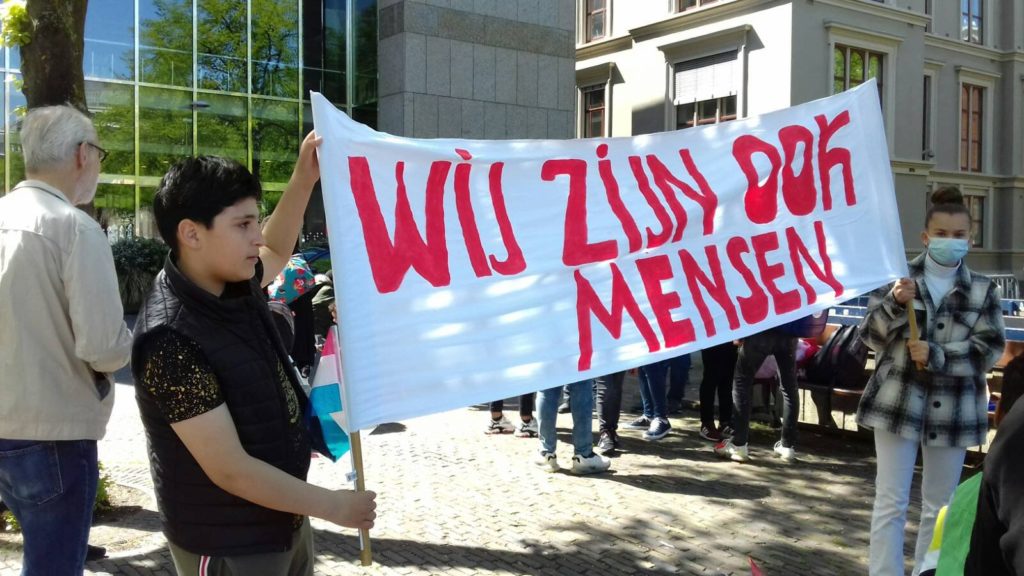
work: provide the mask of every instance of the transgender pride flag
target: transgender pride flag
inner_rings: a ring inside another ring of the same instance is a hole
[[[313,423],[314,447],[326,456],[336,461],[349,450],[350,443],[346,430],[348,426],[343,401],[341,382],[340,359],[337,354],[337,327],[332,327],[328,333],[311,387],[309,407],[311,412],[309,420]],[[321,431],[322,443],[315,437],[316,427]]]

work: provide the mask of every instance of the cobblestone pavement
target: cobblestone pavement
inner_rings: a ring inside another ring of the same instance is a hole
[[[538,441],[482,434],[488,415],[484,407],[471,407],[381,427],[363,438],[367,487],[378,492],[379,518],[372,535],[374,566],[359,567],[356,533],[314,520],[317,552],[316,574],[701,574],[749,574],[747,557],[753,557],[769,576],[865,574],[874,466],[872,446],[867,442],[802,430],[798,463],[786,464],[772,457],[776,434],[762,426],[751,436],[753,463],[741,464],[719,460],[697,433],[698,422],[692,410],[672,419],[674,431],[660,443],[643,442],[639,432],[621,431],[625,445],[609,473],[586,477],[543,472],[531,463]],[[152,499],[116,525],[96,525],[91,540],[110,549],[110,558],[88,564],[86,574],[168,575],[174,573]],[[152,494],[144,443],[130,385],[117,385],[118,398],[108,434],[100,446],[100,457],[115,483]],[[343,487],[346,465],[316,459],[310,481],[329,487]],[[560,414],[558,458],[566,465],[571,457],[570,416]],[[0,550],[0,576],[14,576],[20,572],[20,553]],[[507,403],[506,412],[514,421],[514,403]]]

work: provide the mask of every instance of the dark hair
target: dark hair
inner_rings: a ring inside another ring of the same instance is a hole
[[[927,228],[934,214],[938,213],[949,214],[949,215],[962,214],[966,215],[970,218],[969,212],[964,204],[963,195],[957,186],[942,186],[933,191],[931,195],[931,206],[928,211],[926,216],[925,227]]]
[[[1019,354],[1006,365],[1003,372],[1002,385],[1000,399],[996,411],[997,424],[1007,414],[1024,393],[1024,354]]]
[[[160,235],[173,253],[178,254],[177,227],[182,220],[189,219],[210,229],[216,216],[225,209],[244,199],[253,198],[259,201],[262,197],[261,185],[258,180],[246,167],[234,160],[212,156],[201,156],[181,160],[170,168],[161,181],[153,201],[153,213]]]

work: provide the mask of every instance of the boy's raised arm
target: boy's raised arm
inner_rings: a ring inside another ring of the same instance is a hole
[[[265,245],[259,249],[264,269],[261,285],[265,286],[271,283],[284,267],[291,255],[303,223],[303,217],[314,186],[320,177],[316,148],[323,141],[311,131],[305,138],[300,146],[299,155],[293,173],[277,206],[264,225],[263,232]]]

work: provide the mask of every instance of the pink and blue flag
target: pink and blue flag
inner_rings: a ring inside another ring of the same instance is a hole
[[[319,426],[323,442],[319,446],[318,439],[314,438],[314,446],[326,456],[336,461],[349,450],[350,443],[347,432],[347,421],[342,390],[342,377],[337,346],[336,328],[332,328],[328,333],[311,387],[309,401],[312,419]]]

